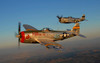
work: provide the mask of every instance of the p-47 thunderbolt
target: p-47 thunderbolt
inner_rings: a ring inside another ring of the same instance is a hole
[[[49,48],[58,49],[62,49],[63,48],[62,45],[61,45],[57,43],[56,42],[56,41],[61,40],[62,40],[76,36],[79,36],[84,37],[84,36],[79,34],[80,28],[79,23],[76,23],[74,27],[73,26],[72,30],[67,31],[63,31],[51,30],[48,28],[43,28],[42,30],[38,30],[35,28],[29,25],[25,24],[22,26],[27,30],[25,31],[21,31],[21,26],[20,28],[21,24],[20,22],[18,26],[19,27],[18,31],[18,35],[17,33],[16,37],[19,38],[18,41],[18,46],[20,46],[20,42],[23,43],[29,43],[34,44],[38,43],[45,46],[45,47],[49,49]]]
[[[84,15],[80,18],[68,17],[64,17],[60,16],[62,17],[57,16],[57,18],[58,18],[60,23],[67,23],[65,24],[70,23],[75,23],[80,22],[85,20],[85,14],[82,14]]]

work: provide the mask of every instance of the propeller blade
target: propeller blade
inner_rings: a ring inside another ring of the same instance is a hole
[[[20,34],[21,28],[21,23],[19,21],[18,30],[19,35]]]
[[[19,21],[18,26],[18,36],[19,34],[18,41],[18,46],[20,49],[20,41],[21,35],[20,37],[21,33],[20,35],[21,29],[21,23]]]
[[[18,48],[20,48],[20,37],[18,40]]]
[[[56,17],[59,19],[60,17],[57,15]]]
[[[21,30],[21,23],[19,21],[18,26],[18,35],[15,31],[15,37],[19,38],[18,39],[18,48],[20,48],[20,44],[21,32],[20,34]]]

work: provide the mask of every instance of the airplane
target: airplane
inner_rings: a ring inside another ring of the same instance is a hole
[[[70,16],[68,17],[64,17],[60,16],[62,17],[57,16],[57,18],[58,18],[60,23],[66,23],[64,24],[71,23],[77,23],[85,20],[85,14],[82,14],[84,15],[80,18],[75,18]],[[86,19],[86,21],[87,21],[87,20]]]
[[[26,31],[21,31],[21,24],[19,21],[18,28],[18,34],[16,36],[18,39],[18,46],[20,46],[20,42],[23,43],[28,43],[33,44],[31,43],[36,44],[40,44],[45,46],[46,48],[51,49],[63,49],[63,46],[57,43],[56,42],[56,41],[61,40],[62,40],[76,36],[77,36],[86,37],[84,36],[80,34],[79,35],[80,29],[79,23],[76,23],[72,29],[72,30],[65,31],[51,30],[48,28],[44,28],[41,30],[39,30],[27,24],[23,24],[23,28],[24,27]]]

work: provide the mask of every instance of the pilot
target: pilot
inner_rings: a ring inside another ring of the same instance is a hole
[[[43,28],[44,33],[45,32],[49,32],[51,30],[48,28]]]

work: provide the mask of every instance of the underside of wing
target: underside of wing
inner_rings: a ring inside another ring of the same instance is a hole
[[[52,49],[62,49],[63,48],[62,45],[59,44],[55,42],[54,43],[52,39],[47,39],[39,38],[35,40],[40,43],[42,45],[46,46],[46,48],[50,49],[54,48]]]
[[[37,29],[27,24],[24,24],[23,26],[26,30],[27,31],[36,31]]]

